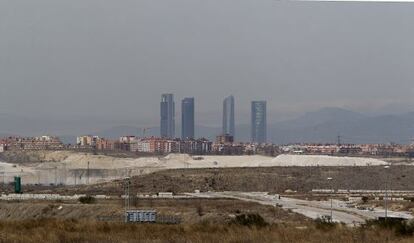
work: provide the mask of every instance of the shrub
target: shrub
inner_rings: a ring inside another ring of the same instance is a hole
[[[414,233],[414,222],[412,221],[388,218],[387,220],[370,220],[366,222],[365,226],[368,227],[377,227],[381,228],[390,229],[394,231],[396,235],[407,236],[412,236]]]
[[[370,199],[366,196],[363,196],[362,199],[362,201],[364,204],[368,202],[369,200]]]
[[[333,222],[329,219],[325,217],[321,217],[323,218],[318,218],[314,220],[315,224],[317,229],[322,230],[330,230],[335,228],[337,224]]]
[[[406,197],[403,199],[410,202],[414,202],[414,197]]]
[[[254,214],[245,214],[237,215],[235,219],[233,219],[231,223],[240,225],[252,227],[251,226],[263,227],[268,225],[268,224],[263,218],[263,217],[256,213]]]
[[[414,223],[411,221],[402,221],[400,225],[397,226],[395,230],[397,235],[408,236],[412,236],[414,233]]]
[[[204,210],[202,206],[203,205],[198,205],[196,209],[197,211],[197,213],[200,217],[204,215]]]
[[[83,196],[78,199],[80,203],[85,204],[92,204],[96,202],[96,199],[92,196]]]

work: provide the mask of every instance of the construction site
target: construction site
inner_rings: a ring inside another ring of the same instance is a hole
[[[40,185],[71,185],[92,184],[110,181],[127,177],[145,175],[153,172],[171,169],[230,168],[269,167],[348,167],[384,166],[388,163],[377,159],[350,157],[337,157],[313,155],[306,156],[298,155],[280,155],[276,157],[272,157],[256,155],[248,156],[192,156],[185,154],[170,154],[166,156],[133,158],[123,158],[104,155],[94,155],[90,153],[86,153],[69,151],[24,151],[20,152],[11,152],[7,154],[3,154],[3,159],[9,162],[0,162],[1,173],[5,183],[12,182],[15,176],[21,177],[23,184]]]
[[[69,151],[32,151],[3,154],[1,164],[3,185],[0,200],[0,217],[5,221],[28,220],[79,220],[96,223],[119,224],[126,221],[146,220],[159,225],[170,224],[180,227],[203,224],[214,225],[234,225],[235,220],[241,217],[260,217],[260,222],[267,225],[285,225],[289,231],[293,228],[306,230],[316,228],[315,220],[324,220],[330,224],[341,224],[350,235],[344,237],[355,237],[352,228],[358,228],[370,221],[387,218],[402,220],[412,220],[414,211],[414,183],[410,176],[414,171],[414,166],[408,161],[388,159],[326,156],[312,155],[280,155],[276,157],[258,156],[193,156],[182,154],[171,154],[166,156],[133,158],[118,156],[98,155]],[[406,238],[395,235],[397,242]],[[325,237],[320,242],[330,242]],[[337,228],[342,235],[344,228]]]
[[[3,186],[4,193],[12,193],[12,186],[16,177],[20,178],[23,189],[22,195],[4,194],[2,200],[75,200],[79,198],[37,197],[37,194],[68,196],[81,195],[91,195],[111,198],[126,197],[123,184],[128,177],[130,184],[130,193],[136,196],[157,198],[159,192],[168,192],[172,195],[183,195],[202,198],[204,192],[214,192],[219,193],[229,191],[250,193],[255,192],[262,192],[272,195],[282,195],[302,199],[311,198],[316,195],[323,199],[331,195],[348,200],[353,198],[366,196],[375,199],[383,198],[387,187],[390,194],[390,199],[409,202],[414,196],[411,190],[414,186],[410,176],[414,171],[414,167],[408,162],[387,162],[381,159],[306,155],[280,155],[276,157],[255,156],[192,156],[180,154],[172,154],[162,157],[123,158],[67,151],[37,151],[33,152],[22,152],[3,155],[3,160],[9,158],[12,163],[5,161],[1,162]],[[202,193],[195,195],[187,194],[195,192]],[[214,194],[220,199],[224,195]],[[380,211],[382,205],[378,205]]]

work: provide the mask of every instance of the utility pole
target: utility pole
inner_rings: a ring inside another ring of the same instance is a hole
[[[64,185],[67,185],[67,168],[65,163],[64,166]]]
[[[5,177],[6,169],[4,165],[2,168],[3,169],[3,173],[2,178],[3,176],[2,180],[3,178],[3,189],[4,193],[6,189],[5,181]]]
[[[330,207],[330,221],[333,222],[333,195],[331,194],[330,203],[331,204]],[[332,177],[328,177],[327,180],[330,182],[331,186],[330,184],[331,189],[331,193],[332,193],[334,193],[332,183],[333,178]]]
[[[55,166],[54,169],[54,180],[55,178],[54,182],[56,188],[57,185],[57,166]]]
[[[337,145],[340,146],[341,146],[341,135],[338,134],[337,139]]]
[[[385,215],[385,221],[387,221],[388,215],[388,210],[387,206],[388,207],[387,203],[388,195],[388,172],[387,170],[391,167],[389,166],[388,165],[383,167],[386,169],[385,184],[385,195],[384,199]]]
[[[87,165],[87,183],[89,186],[90,178],[90,170],[89,172],[90,168],[90,163],[88,160]]]
[[[130,208],[130,177],[126,177],[124,181],[125,200],[125,222],[129,221],[127,219],[128,214],[127,213]]]

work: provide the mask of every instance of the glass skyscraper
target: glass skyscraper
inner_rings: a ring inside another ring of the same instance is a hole
[[[160,113],[161,117],[160,132],[161,137],[166,138],[175,138],[175,107],[174,98],[173,94],[162,94],[160,106]]]
[[[254,143],[265,143],[267,139],[267,122],[266,105],[266,101],[252,101],[251,106],[251,141]]]
[[[222,131],[223,135],[228,134],[234,137],[235,135],[235,115],[234,108],[234,97],[232,96],[228,96],[230,97],[225,98],[223,102],[223,124]]]
[[[182,119],[181,123],[182,123],[181,135],[182,139],[188,139],[186,138],[193,139],[194,137],[195,124],[194,117],[194,98],[184,98],[182,101],[181,107],[182,113]]]

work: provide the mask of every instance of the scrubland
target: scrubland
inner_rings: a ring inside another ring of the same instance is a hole
[[[414,238],[410,236],[398,236],[392,230],[372,228],[349,228],[339,225],[333,227],[323,228],[318,227],[313,224],[275,224],[261,227],[232,224],[219,224],[201,223],[189,225],[131,224],[75,220],[40,219],[40,220],[6,221],[0,221],[0,241],[5,242],[125,242],[316,242],[390,242],[413,242]]]

